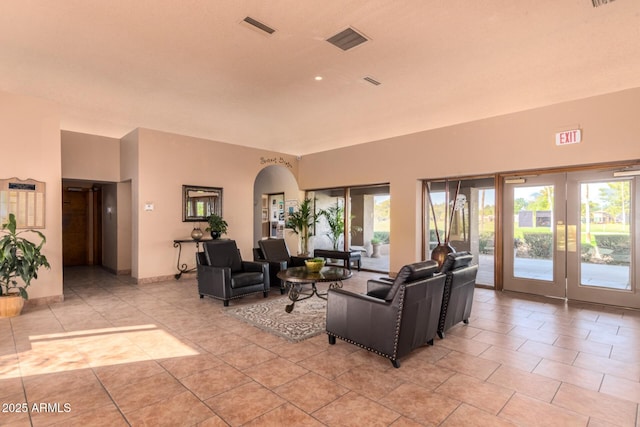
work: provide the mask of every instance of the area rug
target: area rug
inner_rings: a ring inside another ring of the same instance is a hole
[[[285,306],[291,302],[287,297],[281,297],[269,301],[227,309],[225,313],[245,321],[252,325],[293,342],[298,342],[317,335],[325,331],[326,323],[326,301],[316,297],[296,302],[295,307],[291,313],[286,313]]]

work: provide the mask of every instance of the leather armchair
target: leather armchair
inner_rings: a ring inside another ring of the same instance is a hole
[[[359,294],[340,289],[330,289],[328,293],[326,327],[330,345],[336,343],[336,337],[390,359],[394,367],[400,368],[399,358],[408,355],[413,349],[427,344],[432,345],[436,335],[445,279],[445,275],[437,273],[437,262],[430,260],[403,266],[393,282],[371,280],[367,281],[367,294]]]
[[[254,249],[254,259],[262,257],[263,260],[269,263],[270,280],[273,285],[279,284],[281,293],[284,294],[285,290],[285,284],[277,277],[277,273],[282,270],[286,270],[288,267],[305,266],[304,260],[309,259],[308,257],[291,256],[287,247],[284,239],[265,239],[258,242],[259,248]]]
[[[231,299],[242,297],[251,294],[262,293],[266,299],[270,288],[269,264],[250,261],[243,261],[235,241],[229,240],[204,242],[204,251],[197,254],[197,272],[198,290],[200,297],[209,296],[213,298],[223,300],[224,306],[228,306]]]
[[[456,252],[448,254],[442,266],[440,271],[446,275],[446,278],[438,328],[438,336],[444,339],[444,333],[450,328],[461,321],[467,324],[471,312],[476,279],[478,268],[478,264],[472,265],[473,255],[469,252]]]

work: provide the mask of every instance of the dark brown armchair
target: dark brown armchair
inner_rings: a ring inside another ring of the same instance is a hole
[[[471,312],[476,279],[478,268],[478,264],[472,265],[473,255],[468,252],[456,252],[454,253],[449,253],[442,266],[440,271],[446,275],[446,280],[445,284],[438,328],[438,336],[444,339],[444,333],[450,328],[461,321],[467,324]]]
[[[342,289],[330,289],[328,293],[326,328],[330,344],[335,344],[337,338],[344,340],[390,359],[394,367],[398,368],[400,364],[399,359],[408,354],[414,349],[427,344],[432,345],[436,335],[445,279],[445,275],[437,273],[438,266],[435,261],[430,260],[404,266],[393,282],[373,280],[367,281],[367,295],[353,293]]]
[[[277,273],[282,270],[286,270],[288,267],[305,266],[304,260],[310,258],[306,257],[291,256],[284,239],[265,239],[258,242],[259,248],[254,248],[254,260],[259,260],[268,262],[271,282],[273,286],[279,285],[282,295],[285,291],[285,284],[277,277]]]
[[[248,261],[243,261],[235,241],[231,240],[204,242],[204,251],[197,254],[197,270],[198,290],[200,297],[209,296],[213,298],[223,300],[224,306],[228,306],[231,299],[242,297],[251,294],[262,293],[267,298],[270,287],[269,267],[267,263]]]

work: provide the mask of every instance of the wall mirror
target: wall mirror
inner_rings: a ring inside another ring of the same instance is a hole
[[[183,222],[193,222],[206,221],[209,216],[214,213],[221,216],[222,214],[222,188],[214,187],[207,187],[187,185],[183,185]]]

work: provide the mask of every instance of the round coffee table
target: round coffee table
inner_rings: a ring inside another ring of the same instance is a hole
[[[324,267],[318,272],[310,272],[307,267],[294,267],[288,268],[277,273],[277,277],[284,281],[286,286],[289,286],[288,298],[293,302],[285,307],[285,311],[289,313],[293,310],[295,302],[310,298],[314,295],[323,299],[327,299],[327,293],[319,293],[316,286],[317,282],[329,282],[329,289],[342,288],[342,280],[346,280],[352,276],[351,271],[347,268],[332,266]],[[302,290],[304,284],[311,284],[311,289],[309,293]]]

